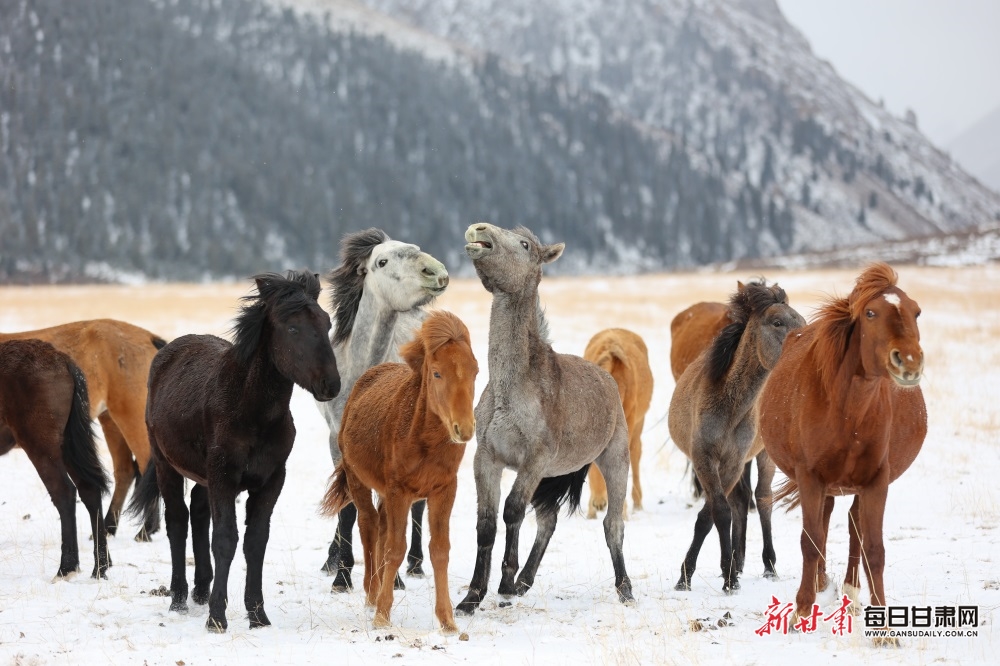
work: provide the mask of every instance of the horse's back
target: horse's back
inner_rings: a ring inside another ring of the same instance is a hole
[[[562,434],[561,446],[572,446],[584,442],[590,445],[580,448],[595,448],[599,454],[612,439],[616,430],[626,424],[617,384],[612,376],[605,370],[579,356],[564,354],[555,354],[560,373],[559,382]],[[577,469],[590,460],[583,460]],[[541,409],[546,410],[548,406],[543,404]],[[627,427],[625,445],[627,450]],[[568,458],[575,458],[570,454]]]
[[[162,417],[164,423],[189,413],[192,406],[200,414],[205,402],[206,394],[215,384],[214,379],[219,373],[219,365],[225,352],[232,348],[231,343],[212,335],[184,335],[172,341],[157,353],[150,366],[148,381],[149,395],[147,405],[147,421]]]
[[[346,402],[342,416],[340,436],[342,449],[345,441],[355,445],[368,440],[374,432],[383,437],[397,432],[396,426],[404,411],[412,412],[412,402],[417,396],[408,394],[407,389],[413,373],[405,363],[384,363],[370,368],[358,378]]]
[[[648,358],[648,350],[641,336],[627,329],[612,328],[597,332],[587,346],[583,357],[610,373],[617,383],[626,417],[630,425],[646,414],[651,402],[653,387],[653,377]]]
[[[675,316],[671,323],[671,368],[674,379],[677,380],[692,361],[708,347],[714,337],[729,323],[727,305],[717,302],[698,302]]]
[[[17,441],[29,435],[35,438],[48,438],[60,442],[70,412],[75,386],[71,368],[75,367],[70,357],[46,341],[34,339],[17,339],[0,343],[0,424],[6,424]],[[9,437],[2,437],[4,441],[10,444]]]

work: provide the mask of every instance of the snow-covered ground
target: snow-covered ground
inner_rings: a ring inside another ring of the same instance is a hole
[[[698,508],[692,503],[684,458],[668,439],[665,417],[673,386],[669,368],[669,322],[678,311],[698,300],[724,300],[743,274],[731,273],[682,274],[628,278],[544,279],[541,289],[557,351],[580,353],[591,335],[603,327],[625,326],[641,334],[648,344],[657,385],[643,440],[642,474],[646,508],[626,523],[626,562],[637,600],[630,608],[617,603],[610,561],[600,522],[562,515],[533,589],[502,609],[496,592],[504,536],[498,535],[489,595],[475,617],[456,617],[468,640],[440,635],[433,614],[432,579],[407,579],[407,591],[397,592],[390,630],[374,630],[361,592],[330,594],[330,579],[320,572],[334,524],[316,513],[330,471],[326,426],[308,394],[296,389],[292,406],[298,430],[287,482],[276,509],[264,569],[264,598],[273,627],[249,631],[242,602],[245,566],[239,549],[230,579],[229,633],[215,636],[204,629],[207,607],[192,605],[188,616],[168,612],[169,599],[148,594],[170,580],[168,544],[162,531],[148,545],[131,541],[136,526],[127,522],[110,546],[114,564],[106,581],[92,581],[86,512],[77,505],[83,574],[54,582],[60,547],[58,516],[26,455],[17,449],[0,461],[0,663],[272,664],[277,663],[725,663],[783,665],[810,663],[996,663],[995,620],[1000,599],[1000,492],[995,481],[1000,469],[1000,265],[962,269],[899,267],[900,285],[924,308],[920,322],[927,367],[923,388],[929,409],[929,435],[915,465],[891,487],[885,520],[888,603],[903,606],[979,606],[977,637],[908,638],[899,649],[874,649],[862,635],[860,618],[849,636],[834,636],[825,624],[817,633],[757,636],[772,598],[793,602],[800,576],[799,514],[775,510],[774,529],[779,581],[762,579],[760,528],[755,514],[750,517],[747,564],[738,595],[722,594],[717,536],[708,536],[690,593],[673,591]],[[127,320],[170,337],[187,332],[225,332],[246,285],[0,288],[0,330],[11,331],[106,315]],[[460,471],[459,494],[452,517],[450,587],[453,604],[461,600],[475,561],[475,493],[470,445]],[[456,312],[468,323],[482,369],[479,390],[487,380],[486,347],[490,297],[477,282],[456,280],[438,305]],[[772,273],[807,320],[823,294],[848,294],[857,270]],[[846,501],[837,502],[827,552],[834,581],[842,578],[847,552]],[[529,513],[521,538],[523,564],[535,527]],[[835,610],[837,594],[832,588],[818,597],[824,613]],[[715,626],[728,613],[731,626]]]

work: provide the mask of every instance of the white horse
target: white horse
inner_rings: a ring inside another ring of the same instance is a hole
[[[392,240],[380,229],[372,228],[346,235],[341,242],[341,266],[328,273],[327,278],[332,285],[332,309],[335,321],[331,342],[341,375],[341,391],[333,401],[316,403],[330,427],[330,452],[336,467],[341,457],[338,441],[343,410],[355,382],[368,369],[381,363],[402,361],[398,351],[399,346],[411,340],[427,315],[425,307],[446,289],[450,278],[443,264],[414,245]],[[357,509],[351,504],[340,512],[336,534],[330,546],[323,570],[335,576],[333,591],[346,591],[352,587],[351,572],[354,564],[352,534],[357,515]],[[425,502],[421,500],[413,505],[413,529],[407,567],[408,575],[422,576],[421,524]],[[397,575],[396,587],[401,589],[404,585]]]

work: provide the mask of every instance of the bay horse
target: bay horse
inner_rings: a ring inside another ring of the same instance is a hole
[[[458,606],[460,613],[473,614],[483,599],[489,582],[492,551],[496,536],[502,469],[513,469],[518,473],[504,506],[503,518],[507,529],[499,592],[502,596],[522,595],[532,586],[540,561],[556,526],[558,509],[568,498],[571,512],[578,508],[583,482],[592,461],[599,467],[607,483],[609,507],[625,506],[629,463],[629,432],[615,381],[610,375],[582,357],[555,353],[548,338],[548,326],[540,306],[538,292],[542,265],[560,258],[565,244],[542,244],[532,232],[522,226],[510,231],[485,223],[475,223],[466,230],[466,250],[485,289],[493,295],[488,342],[489,382],[475,409],[477,445],[474,461],[477,496],[477,559],[467,595]],[[614,570],[614,585],[620,602],[635,601],[623,557],[624,522],[620,510],[608,510],[603,525]],[[529,502],[534,506],[537,524],[536,539],[523,569],[517,577],[519,532]]]
[[[898,275],[888,264],[876,263],[861,272],[849,297],[827,299],[812,323],[790,338],[759,399],[757,427],[770,456],[789,479],[776,495],[801,505],[803,569],[793,620],[810,615],[817,591],[828,587],[825,555],[827,534],[835,495],[855,495],[849,516],[849,559],[843,590],[852,601],[852,612],[860,612],[860,564],[863,559],[873,606],[886,605],[883,578],[885,555],[882,530],[888,485],[906,471],[919,453],[927,430],[926,408],[920,386],[924,360],[917,323],[920,306],[897,286]]]
[[[244,552],[248,566],[244,600],[252,629],[271,624],[263,608],[262,565],[269,534],[271,515],[285,480],[285,463],[294,443],[295,429],[289,405],[294,383],[321,399],[331,400],[340,390],[339,374],[329,341],[330,318],[317,302],[320,286],[317,274],[289,271],[286,276],[265,273],[254,277],[257,293],[245,296],[233,329],[234,343],[211,335],[185,335],[171,342],[158,353],[151,364],[146,418],[152,453],[149,466],[128,508],[135,513],[154,511],[162,494],[172,563],[170,611],[187,612],[188,586],[185,573],[187,522],[190,515],[195,567],[193,600],[199,604],[209,603],[208,630],[225,633],[228,575],[239,537],[234,503],[239,492],[248,491]],[[184,477],[193,481],[190,514],[184,500]],[[211,550],[218,574],[214,581],[208,538],[210,520],[212,524]]]
[[[338,440],[342,414],[354,383],[369,368],[385,362],[401,362],[399,347],[410,340],[427,315],[427,306],[446,289],[449,282],[448,272],[443,264],[414,245],[390,239],[381,229],[372,228],[345,235],[341,243],[341,265],[326,276],[331,286],[331,310],[334,314],[335,327],[331,334],[331,342],[341,375],[342,391],[333,401],[317,403],[330,429],[329,446],[334,465],[339,464],[341,457]],[[351,572],[354,564],[352,534],[358,511],[352,503],[341,509],[335,536],[328,549],[328,556],[322,570],[335,576],[331,591],[345,592],[352,588]],[[423,556],[421,530],[425,502],[421,499],[412,506],[413,522],[411,544],[407,560],[407,574],[416,577],[423,576]],[[398,590],[406,587],[398,575],[395,582]]]
[[[93,435],[86,380],[82,372],[69,356],[44,340],[8,340],[0,344],[0,455],[7,454],[15,445],[22,448],[40,476],[60,516],[62,537],[60,565],[56,575],[62,577],[79,570],[79,555],[76,523],[76,502],[77,490],[89,514],[94,546],[94,566],[91,577],[107,578],[106,571],[111,566],[101,505],[101,497],[108,492],[108,479],[100,461]]]
[[[339,444],[343,457],[332,478],[323,503],[323,512],[331,516],[352,499],[357,507],[365,561],[364,587],[368,604],[375,606],[374,627],[389,627],[395,575],[405,556],[407,512],[415,500],[427,499],[430,533],[429,551],[435,579],[435,614],[445,634],[457,633],[448,587],[448,566],[450,547],[449,523],[457,489],[457,474],[467,443],[475,433],[474,396],[478,365],[473,353],[468,329],[457,316],[447,312],[432,312],[412,340],[399,350],[405,363],[384,363],[371,368],[357,381],[344,409]],[[372,489],[380,495],[377,511],[372,501]]]
[[[645,417],[651,403],[653,388],[653,378],[648,358],[648,350],[641,336],[629,330],[620,328],[609,328],[599,332],[592,337],[585,350],[583,358],[594,363],[611,374],[615,380],[627,423],[629,438],[630,462],[632,473],[632,488],[633,510],[638,511],[642,509],[642,491],[639,468],[642,451],[641,438]],[[603,476],[596,466],[591,465],[588,472],[590,491],[587,515],[588,519],[595,519],[598,511],[608,507],[607,489]],[[623,516],[627,516],[627,508],[623,506]]]
[[[114,471],[114,490],[104,522],[109,534],[114,535],[127,493],[133,482],[145,471],[149,457],[149,441],[144,420],[149,366],[154,356],[166,343],[162,338],[146,330],[128,323],[111,319],[98,319],[70,323],[33,331],[0,334],[0,341],[20,339],[38,339],[46,341],[70,356],[86,377],[90,400],[90,417],[99,420],[112,459]],[[160,530],[159,512],[151,515],[135,537],[136,541],[148,541],[150,535]]]
[[[740,483],[745,464],[757,454],[753,449],[754,437],[753,406],[762,385],[781,353],[782,345],[789,332],[805,324],[804,319],[789,305],[785,291],[776,285],[768,286],[752,282],[740,286],[730,299],[728,308],[731,321],[712,342],[708,350],[696,358],[682,373],[673,393],[668,414],[668,427],[672,440],[691,459],[695,472],[705,491],[705,503],[697,516],[693,540],[682,565],[676,590],[690,590],[699,552],[714,522],[720,541],[723,590],[730,594],[739,589],[738,577],[743,565],[749,492],[732,492]],[[765,570],[773,574],[773,563],[765,555]]]

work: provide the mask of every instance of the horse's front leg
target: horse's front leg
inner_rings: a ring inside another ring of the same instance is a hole
[[[393,600],[395,575],[406,556],[406,532],[412,498],[398,493],[389,492],[382,500],[380,510],[380,554],[382,560],[379,564],[382,568],[380,579],[381,583],[377,598],[373,626],[377,628],[387,627],[391,625],[390,617]],[[384,522],[384,532],[381,527]]]
[[[422,577],[425,575],[422,567],[423,558],[422,539],[422,530],[423,516],[426,505],[426,500],[419,500],[413,504],[411,509],[412,521],[412,530],[410,548],[407,557],[407,575],[414,577]]]
[[[504,504],[503,518],[506,526],[505,551],[501,569],[501,579],[498,592],[501,596],[508,597],[518,593],[515,584],[515,577],[519,568],[518,550],[519,546],[519,534],[528,504],[543,478],[545,460],[535,458],[524,468],[519,471],[511,490]],[[616,513],[610,509],[608,513]]]
[[[441,631],[445,634],[457,633],[458,629],[454,619],[448,585],[448,567],[450,555],[450,520],[457,489],[457,479],[453,479],[451,483],[437,494],[429,497],[426,502],[428,507],[430,535],[429,551],[434,575],[435,595],[435,614],[442,627]]]
[[[236,520],[235,501],[238,491],[236,484],[230,482],[222,473],[210,480],[209,493],[213,528],[212,537],[212,550],[216,571],[209,603],[209,616],[205,626],[208,630],[217,633],[223,633],[229,628],[225,614],[228,604],[228,577],[239,539]]]
[[[172,572],[170,589],[172,598],[169,610],[183,613],[187,613],[188,584],[186,578],[186,546],[189,514],[184,499],[184,478],[167,461],[160,459],[156,469],[156,480],[164,506],[164,519],[171,552]]]
[[[763,546],[762,557],[764,565],[764,578],[773,579],[777,578],[776,567],[776,556],[773,543],[772,530],[772,509],[773,499],[772,483],[776,468],[774,462],[770,458],[765,450],[761,450],[756,457],[758,472],[758,479],[755,491],[756,504],[762,531]]]
[[[803,557],[802,576],[796,598],[796,606],[790,623],[793,627],[801,617],[810,617],[816,598],[819,567],[820,560],[825,552],[824,514],[826,501],[825,488],[821,482],[813,478],[803,469],[795,478],[798,485],[802,516],[802,529],[800,544]]]
[[[194,590],[192,594],[192,599],[196,604],[203,605],[208,602],[214,573],[213,571],[209,531],[211,519],[210,506],[207,488],[199,484],[195,484],[191,491],[190,518],[194,559],[195,563]]]
[[[474,470],[478,503],[477,510],[477,551],[475,567],[467,595],[457,606],[458,612],[468,615],[473,614],[486,594],[490,573],[492,553],[496,537],[497,525],[497,516],[500,498],[500,484],[503,467],[495,458],[483,437],[479,437],[479,442],[474,459]]]
[[[818,563],[818,568],[816,578],[817,591],[822,592],[826,590],[829,584],[829,576],[827,571],[826,550],[826,541],[829,531],[829,525],[835,502],[835,497],[831,496],[827,496],[824,501],[823,510],[822,536],[824,541],[818,542],[820,550],[820,557]]]
[[[262,487],[250,493],[246,505],[246,529],[243,549],[247,565],[247,575],[244,599],[251,629],[267,626],[271,624],[264,610],[262,588],[262,567],[269,535],[270,522],[274,507],[284,484],[286,473],[284,465],[274,471]]]
[[[853,615],[859,615],[861,611],[860,594],[861,531],[860,516],[860,498],[856,494],[849,512],[848,526],[849,530],[849,549],[848,562],[843,589],[851,601],[849,609]]]
[[[374,605],[378,587],[379,576],[376,564],[377,560],[379,524],[379,514],[372,501],[372,491],[353,475],[349,467],[344,467],[343,473],[347,475],[347,482],[352,497],[356,499],[354,503],[355,515],[359,518],[358,523],[362,546],[365,569],[363,583],[363,588],[366,594],[366,604]]]

